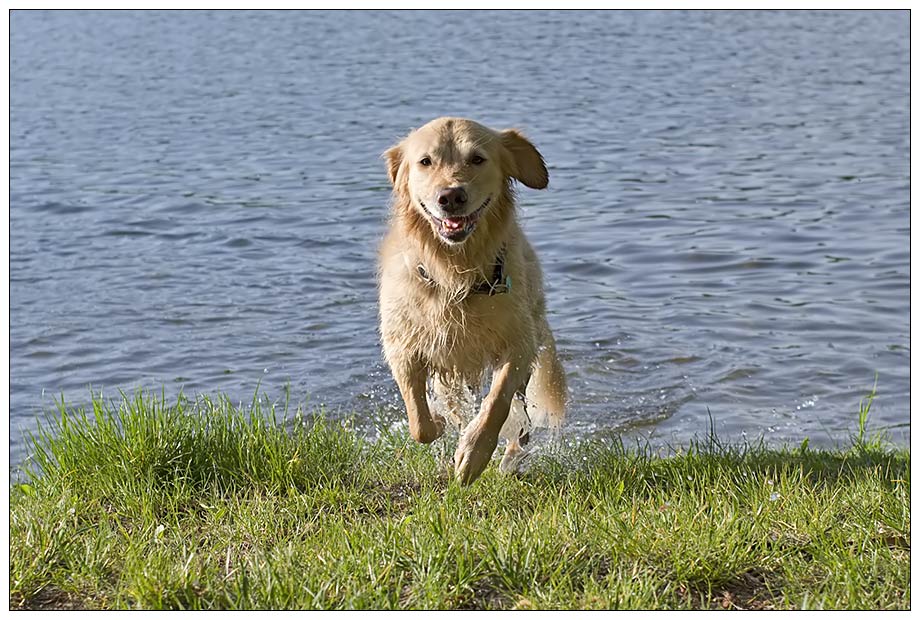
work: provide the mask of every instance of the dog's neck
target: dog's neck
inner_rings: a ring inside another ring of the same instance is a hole
[[[475,287],[466,291],[466,295],[458,298],[458,300],[462,300],[470,295],[481,294],[490,296],[498,294],[509,293],[511,290],[511,277],[506,273],[505,266],[505,250],[503,246],[494,260],[492,275],[488,279],[480,281]],[[416,271],[419,277],[427,286],[438,287],[440,286],[437,281],[432,278],[423,264],[419,263],[416,267]],[[409,267],[411,271],[411,263]]]
[[[507,250],[506,243],[512,230],[516,226],[513,197],[509,187],[483,217],[477,228],[465,242],[455,245],[448,244],[439,239],[426,218],[405,199],[394,204],[395,224],[403,228],[401,238],[405,241],[406,263],[413,272],[421,264],[431,280],[447,290],[467,293],[492,277],[498,256]]]

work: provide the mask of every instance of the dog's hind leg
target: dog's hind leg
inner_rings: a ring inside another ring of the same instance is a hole
[[[532,373],[516,393],[511,408],[508,419],[502,429],[501,437],[507,440],[507,446],[499,468],[504,473],[515,473],[520,471],[522,463],[529,453],[527,449],[531,431],[536,428],[547,428],[551,430],[554,437],[558,438],[565,414],[567,395],[567,389],[565,373],[558,358],[554,339],[548,326],[544,323],[542,344],[535,359]]]
[[[432,404],[439,414],[459,432],[475,414],[475,402],[472,390],[460,377],[445,377],[435,374],[432,379],[432,392],[433,400]]]
[[[499,436],[507,441],[505,452],[499,466],[501,473],[510,474],[518,473],[524,460],[528,454],[527,447],[529,442],[532,425],[527,410],[527,405],[524,393],[526,384],[514,395],[509,414]]]
[[[548,325],[544,325],[544,336],[534,364],[533,374],[526,386],[526,397],[529,415],[534,426],[559,430],[565,417],[567,390],[565,372],[558,358],[554,339]]]

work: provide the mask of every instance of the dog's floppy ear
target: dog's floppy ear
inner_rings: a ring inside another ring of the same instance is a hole
[[[386,161],[388,169],[388,173],[391,184],[396,185],[400,166],[401,166],[403,159],[403,153],[402,144],[399,143],[385,151],[382,156]]]
[[[500,132],[501,143],[511,156],[509,175],[529,187],[536,189],[542,189],[548,186],[548,173],[542,156],[532,144],[518,131],[513,128]]]
[[[386,150],[382,155],[387,164],[388,175],[395,192],[399,195],[404,196],[408,196],[408,176],[405,163],[403,143],[401,142]]]

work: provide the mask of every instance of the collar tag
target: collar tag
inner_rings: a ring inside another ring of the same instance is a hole
[[[428,273],[424,266],[420,262],[417,266],[417,272],[420,277],[424,283],[430,286],[434,286],[435,282]]]

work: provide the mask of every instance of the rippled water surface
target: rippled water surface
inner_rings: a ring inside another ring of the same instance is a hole
[[[24,458],[22,435],[62,392],[70,402],[86,401],[91,387],[114,397],[118,389],[227,394],[247,402],[260,384],[266,395],[325,405],[334,412],[381,410],[394,421],[402,415],[396,388],[382,360],[376,329],[375,250],[385,225],[389,191],[380,153],[410,129],[446,113],[524,129],[549,162],[550,188],[519,192],[523,224],[544,265],[549,311],[571,386],[571,436],[642,433],[672,444],[707,434],[711,417],[723,437],[843,444],[855,429],[857,405],[879,376],[871,426],[904,443],[909,435],[909,20],[907,12],[746,12],[246,13],[14,12],[11,17],[10,220],[11,458]]]

